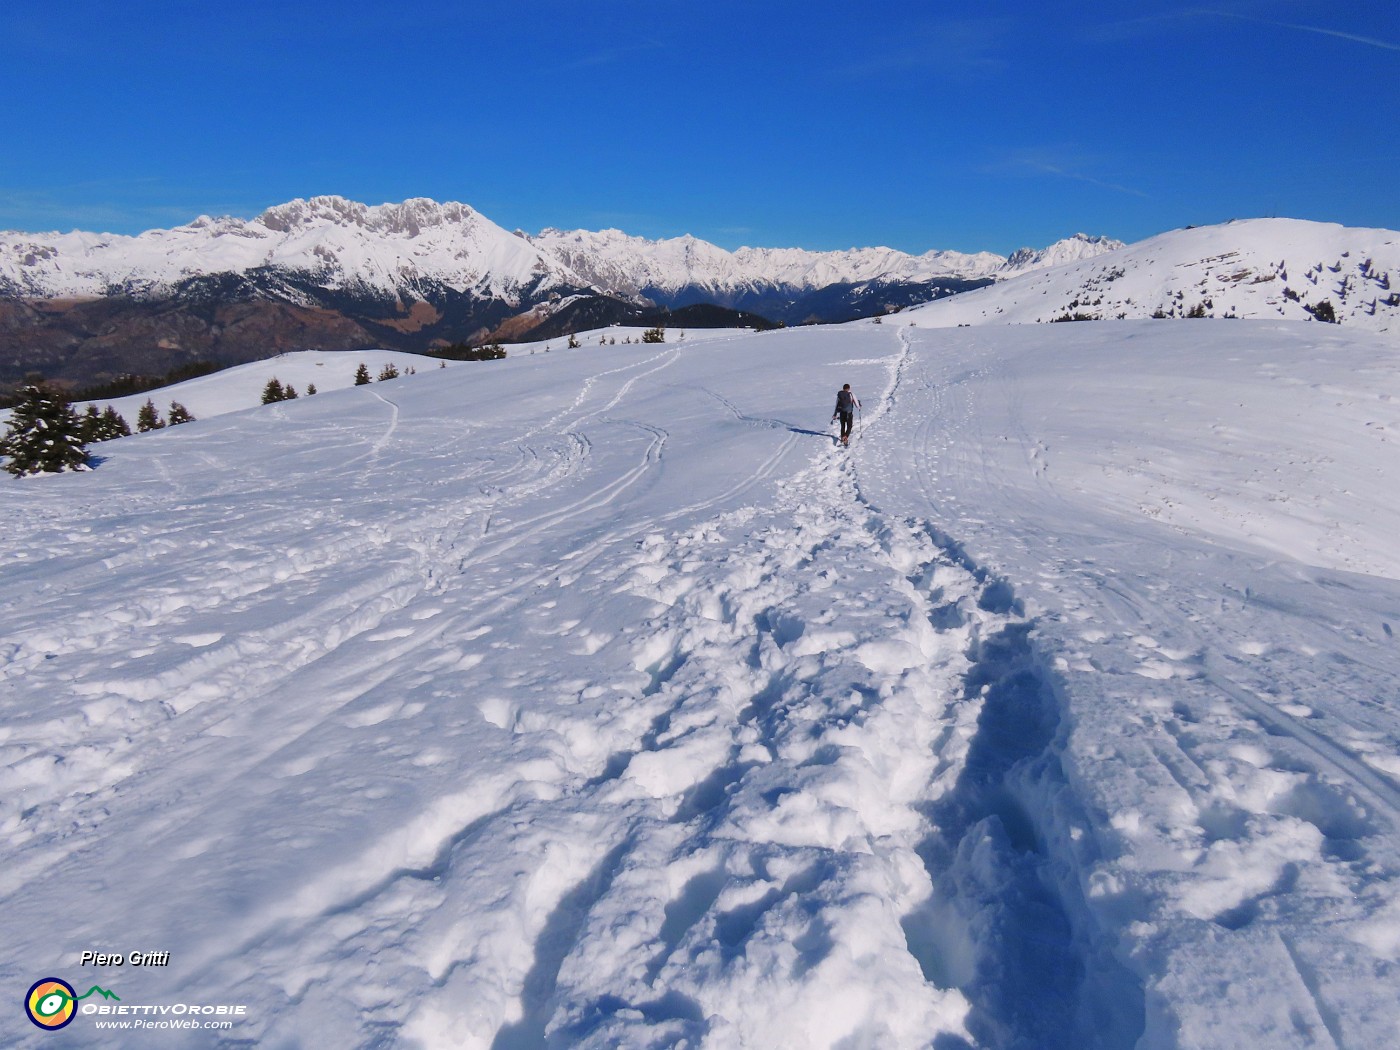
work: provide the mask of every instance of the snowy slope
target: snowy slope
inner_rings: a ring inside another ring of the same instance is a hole
[[[0,971],[20,991],[45,974],[114,989],[125,1004],[246,1004],[229,1033],[162,1032],[161,1045],[891,1047],[1383,1047],[1400,1026],[1400,717],[1396,711],[1400,501],[1387,481],[1400,469],[1400,354],[1388,339],[1342,327],[1208,320],[934,330],[884,323],[524,355],[318,395],[111,443],[98,471],[7,483],[0,517]],[[865,400],[856,447],[837,452],[823,428],[840,382]],[[171,951],[163,969],[78,967],[79,951]],[[149,1033],[101,1033],[82,1015],[70,1031],[108,1046],[150,1046]],[[17,1012],[0,1021],[7,1043],[51,1045]]]
[[[292,384],[300,396],[313,383],[319,393],[353,387],[355,372],[362,363],[376,382],[385,366],[392,364],[405,379],[410,368],[416,373],[456,368],[467,362],[446,361],[422,355],[384,349],[365,350],[291,352],[206,375],[149,392],[96,402],[100,409],[110,404],[132,425],[143,404],[150,398],[164,414],[173,400],[183,404],[198,420],[260,406],[263,391],[270,379]],[[667,341],[687,341],[692,345],[736,334],[721,328],[667,332]],[[578,341],[595,348],[600,338],[640,340],[640,331],[612,328],[576,333]],[[509,356],[526,356],[565,348],[567,339],[559,339],[513,344],[507,350]],[[80,413],[89,402],[79,402],[74,406]]]
[[[945,326],[966,324],[1047,322],[1073,315],[1102,319],[1186,316],[1196,310],[1210,317],[1309,320],[1309,309],[1328,301],[1341,325],[1379,332],[1400,332],[1400,232],[1285,219],[1259,219],[1170,232],[1113,252],[1035,272],[915,309],[910,315],[918,324]]]
[[[265,360],[249,363],[145,393],[96,402],[100,409],[110,404],[133,426],[140,408],[149,398],[164,415],[173,400],[183,404],[198,420],[259,406],[263,390],[271,379],[294,386],[299,395],[304,395],[309,385],[315,385],[318,394],[354,386],[354,374],[362,362],[369,370],[372,378],[377,378],[386,365],[392,364],[402,374],[411,368],[418,372],[459,367],[460,362],[445,362],[425,356],[387,350],[362,350],[358,351],[305,351],[282,354]],[[74,406],[81,412],[88,401]]]

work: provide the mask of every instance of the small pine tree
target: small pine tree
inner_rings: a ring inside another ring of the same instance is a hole
[[[168,425],[174,426],[194,421],[196,419],[189,410],[182,404],[176,401],[172,401],[170,407],[168,415]]]
[[[111,440],[132,435],[130,427],[126,420],[109,404],[104,410],[101,417],[101,436],[99,440]]]
[[[665,343],[665,329],[659,326],[645,331],[642,337],[642,343]]]
[[[146,432],[164,428],[166,424],[161,418],[158,410],[151,399],[148,399],[138,412],[137,426],[139,432]]]
[[[9,457],[3,468],[17,477],[42,473],[87,469],[89,457],[82,438],[83,422],[58,392],[42,384],[30,384],[21,389],[19,402],[12,410],[6,435],[0,441],[0,454]]]
[[[570,349],[578,349],[581,345],[575,334],[571,333],[568,338],[567,347]]]
[[[95,404],[89,404],[81,420],[81,437],[85,444],[102,440],[102,418]]]
[[[261,399],[262,404],[269,404],[285,399],[285,392],[283,386],[277,378],[273,377],[267,383],[264,388]]]
[[[380,382],[391,380],[399,377],[399,371],[393,363],[387,363],[382,369],[377,378]]]
[[[294,386],[290,383],[284,385],[283,390],[283,400],[295,399],[299,396]]]
[[[371,381],[371,377],[367,366],[363,363],[361,363],[354,374],[354,385],[368,385]]]
[[[313,383],[309,383],[306,392],[307,396],[314,396],[317,392],[317,386]]]

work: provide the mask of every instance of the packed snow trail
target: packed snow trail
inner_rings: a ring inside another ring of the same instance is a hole
[[[832,460],[827,437],[803,424],[814,392],[736,367],[749,342],[557,359],[578,381],[542,389],[528,361],[469,377],[498,384],[488,399],[462,370],[232,417],[117,447],[58,529],[39,515],[16,520],[6,675],[34,699],[32,714],[7,720],[7,771],[23,799],[7,816],[18,850],[6,869],[6,897],[31,915],[128,886],[120,907],[77,916],[56,957],[38,928],[16,936],[16,958],[38,953],[59,963],[80,945],[132,941],[168,945],[179,966],[139,982],[148,998],[203,990],[254,1004],[258,1014],[237,1037],[356,1044],[392,1030],[431,1044],[536,1045],[546,1037],[603,1044],[676,1027],[746,1044],[881,1033],[916,1046],[929,1032],[959,1032],[967,1004],[957,991],[926,983],[900,924],[928,897],[928,878],[916,853],[934,758],[926,747],[902,754],[912,720],[931,744],[958,692],[978,627],[962,624],[944,639],[925,612],[927,601],[905,577],[937,554],[928,539],[871,517],[854,496],[848,463]],[[612,908],[654,933],[611,969],[643,959],[650,978],[605,971],[587,931]],[[844,335],[817,340],[843,377],[878,376],[894,340],[868,338],[875,356],[847,366]],[[792,922],[811,911],[806,980],[788,974]],[[782,1015],[747,1003],[755,981],[792,982]],[[901,793],[887,798],[884,777],[899,774]]]
[[[1254,325],[1113,325],[931,334],[890,322],[512,357],[235,414],[105,446],[99,471],[8,486],[0,593],[0,892],[6,985],[69,974],[83,949],[171,951],[168,969],[102,973],[126,1002],[245,1002],[249,1015],[227,1034],[161,1032],[168,1045],[893,1047],[1378,1046],[1397,1023],[1396,653],[1389,640],[1400,597],[1383,542],[1397,520],[1393,504],[1331,489],[1307,465],[1328,457],[1351,479],[1390,463],[1379,416],[1345,377],[1383,374],[1396,355],[1376,340]],[[864,434],[845,452],[819,430],[843,381],[864,399]],[[1235,409],[1290,368],[1315,371],[1287,389],[1317,420]],[[1253,477],[1292,458],[1295,468],[1260,498]],[[1208,373],[1222,389],[1172,386],[1179,374]]]

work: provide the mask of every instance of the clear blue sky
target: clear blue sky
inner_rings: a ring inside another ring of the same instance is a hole
[[[723,245],[987,249],[1003,253],[1082,231],[1135,240],[1177,226],[1272,214],[1400,229],[1400,4],[1393,0],[1219,0],[1215,3],[983,0],[977,3],[606,0],[466,0],[460,2],[53,0],[0,6],[0,229],[134,231],[186,222],[203,213],[249,216],[286,199],[333,193],[373,204],[419,196],[467,202],[507,228],[615,226],[650,238],[691,233]]]

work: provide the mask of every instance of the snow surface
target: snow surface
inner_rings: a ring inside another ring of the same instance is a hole
[[[383,368],[392,363],[406,379],[410,368],[417,373],[483,364],[442,360],[424,355],[385,349],[342,351],[296,351],[226,369],[148,392],[105,400],[77,402],[73,407],[81,414],[89,403],[103,409],[110,403],[133,427],[138,413],[149,398],[165,416],[172,401],[179,401],[198,419],[256,407],[268,382],[275,378],[296,388],[299,396],[305,396],[309,384],[316,384],[318,393],[353,387],[355,371],[363,363],[376,383]],[[601,339],[641,341],[642,330],[617,326],[576,333],[576,339],[594,348]],[[568,337],[549,339],[506,346],[507,356],[525,356],[565,349]],[[697,343],[719,337],[731,337],[740,330],[706,329],[672,330],[667,333],[667,340]],[[8,410],[0,411],[0,425],[7,416]]]
[[[299,396],[306,396],[308,385],[315,385],[318,393],[353,387],[356,369],[363,363],[375,380],[387,364],[392,364],[403,376],[410,367],[419,372],[456,368],[463,364],[400,351],[379,349],[330,352],[322,351],[289,352],[177,383],[154,391],[105,400],[77,402],[73,405],[80,414],[89,403],[102,408],[110,404],[133,426],[141,408],[148,399],[154,401],[162,416],[167,415],[171,401],[182,403],[199,420],[260,405],[263,391],[271,379],[294,386]]]
[[[103,445],[97,471],[8,482],[0,512],[0,971],[11,988],[50,974],[111,987],[128,1003],[233,1002],[249,1008],[230,1033],[166,1033],[103,1045],[535,1047],[1392,1047],[1400,1030],[1400,648],[1400,505],[1400,350],[1384,336],[1314,324],[1211,320],[939,329],[871,323],[517,356],[259,407]],[[865,402],[854,448],[835,450],[824,423],[842,381]],[[79,970],[80,951],[169,950],[165,969]],[[52,1045],[15,1011],[0,1022],[7,1043]]]
[[[1209,317],[1312,320],[1309,308],[1330,302],[1340,325],[1378,332],[1400,333],[1400,232],[1288,219],[1259,219],[1174,231],[1085,260],[1053,266],[907,311],[908,318],[919,324],[949,326],[1001,323],[1021,324],[1049,322],[1081,315],[1089,319],[1149,318],[1157,314],[1180,319],[1197,310]]]

